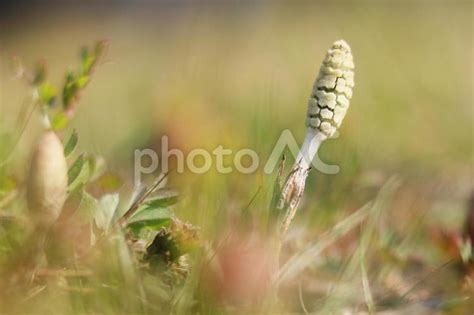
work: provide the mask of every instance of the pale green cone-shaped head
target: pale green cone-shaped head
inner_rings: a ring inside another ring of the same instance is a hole
[[[308,108],[306,125],[320,132],[330,138],[341,124],[346,114],[352,95],[352,89],[354,86],[354,65],[351,50],[348,44],[343,40],[337,40],[328,51],[320,69],[319,74],[314,84],[312,93],[308,103]]]

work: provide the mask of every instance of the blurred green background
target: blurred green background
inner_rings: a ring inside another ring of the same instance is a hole
[[[11,56],[17,56],[29,67],[42,57],[47,61],[52,82],[61,85],[66,69],[76,67],[79,47],[107,38],[110,44],[107,62],[100,67],[84,94],[72,126],[78,130],[81,150],[105,156],[110,170],[132,180],[134,149],[147,147],[158,148],[161,135],[169,135],[171,147],[213,149],[221,144],[235,151],[244,147],[255,148],[264,162],[283,129],[290,129],[302,142],[307,99],[324,54],[334,40],[343,38],[351,45],[356,66],[354,96],[339,138],[327,141],[321,148],[321,159],[342,168],[338,175],[327,175],[312,171],[307,185],[306,200],[296,222],[312,222],[322,227],[372,198],[375,191],[390,176],[397,175],[403,179],[403,191],[390,215],[395,217],[394,224],[406,230],[406,215],[427,214],[427,220],[460,227],[464,213],[464,200],[472,187],[473,127],[472,71],[473,49],[472,2],[337,2],[330,4],[303,2],[261,2],[253,3],[219,2],[200,4],[188,2],[137,3],[133,4],[105,2],[80,6],[73,2],[31,6],[23,5],[2,14],[0,36],[0,114],[2,132],[12,130],[27,89],[23,83],[12,79]],[[261,186],[260,192],[251,208],[256,212],[267,207],[272,179],[260,169],[254,174],[173,174],[169,183],[185,196],[177,213],[204,227],[211,224],[217,212],[243,208]],[[23,172],[32,142],[40,127],[34,116],[15,154],[15,172]]]
[[[364,301],[360,278],[369,278],[378,308],[390,296],[406,298],[413,289],[415,302],[433,298],[437,304],[445,301],[440,296],[462,300],[460,270],[456,264],[441,277],[438,267],[459,257],[459,241],[464,224],[468,198],[473,188],[473,3],[468,1],[336,1],[331,3],[267,1],[246,2],[136,1],[63,2],[57,1],[25,3],[0,1],[0,135],[9,134],[20,127],[17,118],[31,89],[15,77],[13,58],[19,58],[27,68],[32,68],[38,60],[47,60],[51,84],[62,86],[67,69],[77,69],[80,48],[106,38],[110,44],[106,60],[98,69],[84,93],[75,117],[65,133],[66,138],[74,127],[79,133],[79,146],[75,153],[87,152],[103,156],[110,172],[121,176],[120,201],[125,204],[133,187],[134,150],[146,148],[159,150],[161,136],[169,136],[170,148],[179,148],[187,152],[195,148],[214,149],[220,145],[235,152],[242,148],[252,148],[260,154],[260,168],[253,174],[221,174],[212,170],[203,174],[171,174],[167,185],[177,189],[181,196],[175,212],[178,217],[201,227],[205,246],[229,221],[232,232],[234,215],[244,213],[243,217],[266,217],[275,176],[263,173],[263,166],[281,132],[288,128],[300,143],[304,137],[307,100],[326,51],[336,39],[344,39],[351,45],[356,68],[354,95],[338,138],[326,141],[319,150],[322,161],[340,166],[339,174],[329,175],[314,170],[309,174],[304,198],[285,244],[282,260],[321,240],[321,234],[374,198],[385,183],[395,176],[402,183],[389,197],[378,203],[373,216],[310,262],[304,273],[280,287],[286,310],[302,311],[302,295],[314,310],[345,295],[340,301],[341,309]],[[120,260],[106,252],[103,256],[104,266],[96,266],[107,279],[90,277],[96,293],[78,299],[61,289],[37,293],[23,309],[32,312],[86,312],[88,302],[101,313],[135,312],[136,285],[145,285],[148,299],[153,302],[157,280],[130,282],[109,266],[120,266]],[[23,207],[23,190],[31,148],[41,129],[39,115],[34,114],[12,158],[1,170],[18,181],[19,202],[9,210]],[[428,272],[435,284],[418,282]],[[189,300],[192,305],[202,292],[197,288]],[[364,269],[367,263],[368,276],[358,271]],[[149,183],[157,173],[144,179]]]

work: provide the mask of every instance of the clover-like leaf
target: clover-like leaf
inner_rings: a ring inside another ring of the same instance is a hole
[[[41,103],[47,106],[53,106],[57,98],[58,92],[56,88],[56,87],[47,82],[43,82],[38,88],[38,93],[39,99]]]
[[[84,154],[81,154],[76,160],[70,168],[69,167],[68,174],[68,185],[69,185],[74,182],[79,175],[81,171],[84,164]]]
[[[173,214],[169,208],[157,208],[151,207],[147,205],[143,205],[128,221],[128,226],[132,231],[136,235],[138,235],[142,229],[152,230],[157,231],[162,227],[168,225],[171,221]]]
[[[115,194],[108,194],[104,196],[99,200],[94,219],[95,219],[95,223],[97,227],[103,230],[107,231],[110,226],[116,210],[119,203],[119,196],[116,192]]]
[[[77,95],[79,88],[78,88],[76,75],[72,72],[69,72],[66,76],[62,94],[62,99],[64,108],[69,108],[73,101],[77,96]]]
[[[54,114],[51,122],[51,126],[54,131],[60,131],[65,129],[69,121],[69,119],[64,112],[60,111]]]
[[[72,192],[73,191],[86,184],[90,177],[90,166],[88,157],[83,154],[81,154],[69,169],[68,172],[68,191]]]
[[[64,146],[64,154],[67,158],[75,149],[78,141],[78,135],[76,130],[74,129],[72,132],[72,133],[68,140]]]
[[[156,196],[147,199],[144,205],[152,208],[167,207],[173,205],[177,202],[178,198],[178,194],[175,190],[171,189],[161,189],[157,191]]]

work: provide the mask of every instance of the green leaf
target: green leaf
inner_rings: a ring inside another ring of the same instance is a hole
[[[82,59],[81,68],[81,74],[84,75],[89,75],[92,71],[94,67],[103,56],[105,52],[105,50],[107,46],[107,42],[105,41],[100,41],[98,42],[97,42],[93,50],[89,50],[87,47],[82,49],[81,54],[81,61]]]
[[[73,152],[76,147],[78,140],[78,135],[76,130],[74,129],[69,139],[65,145],[64,148],[64,155],[67,157]]]
[[[65,129],[67,125],[69,120],[65,113],[61,111],[62,112],[57,112],[53,117],[52,122],[51,120],[52,129],[55,131],[60,131]]]
[[[87,59],[90,55],[89,48],[87,47],[82,47],[80,52],[80,56],[83,61]]]
[[[168,225],[171,221],[173,214],[169,207],[177,202],[178,195],[175,190],[167,189],[163,189],[158,191],[156,196],[146,200],[139,208],[135,214],[128,220],[128,226],[135,235],[139,235],[140,231],[144,229],[155,231],[160,230],[164,226]]]
[[[75,72],[71,71],[67,74],[62,92],[62,99],[64,108],[69,108],[74,102],[78,100],[79,92],[89,83],[92,72],[94,68],[103,56],[107,45],[106,41],[99,41],[92,50],[86,47],[81,50],[81,61],[79,69]]]
[[[54,86],[47,82],[45,82],[40,85],[38,89],[39,99],[42,104],[49,106],[53,106],[56,100],[58,93],[57,89]]]
[[[176,191],[169,189],[162,189],[157,191],[157,196],[147,199],[145,203],[143,204],[151,208],[162,208],[170,206],[176,204],[176,203],[178,199],[178,194]]]
[[[88,74],[93,66],[95,62],[95,57],[93,53],[91,53],[88,47],[84,47],[81,51],[81,74]]]
[[[119,203],[119,196],[116,192],[115,194],[109,194],[105,195],[99,200],[95,215],[95,222],[97,227],[103,230],[107,230],[110,226],[116,210]]]
[[[79,90],[80,89],[81,89],[85,87],[89,81],[89,77],[87,75],[83,75],[81,76],[77,79],[76,84]]]
[[[172,212],[167,208],[154,208],[147,206],[143,206],[128,220],[129,224],[146,221],[152,221],[166,219],[170,219],[172,215]]]
[[[90,167],[87,159],[84,154],[81,154],[76,160],[70,168],[68,172],[68,191],[74,191],[78,188],[84,185],[88,180],[90,176]]]
[[[128,222],[128,227],[135,233],[133,234],[138,234],[142,229],[157,230],[166,225],[170,223],[172,216],[172,212],[167,208],[155,208],[144,205],[130,218]]]
[[[76,75],[72,72],[69,72],[66,77],[63,89],[62,97],[63,103],[64,108],[68,108],[71,104],[74,98],[76,97],[78,90]]]
[[[87,57],[83,59],[81,66],[81,74],[86,75],[90,72],[95,63],[96,60],[94,56],[90,55],[87,56]]]
[[[76,160],[70,168],[69,167],[68,174],[68,185],[70,185],[79,175],[83,167],[84,163],[84,154],[81,154]]]
[[[92,155],[87,155],[87,160],[89,165],[90,175],[90,180],[95,180],[98,178],[105,172],[106,168],[104,157]]]
[[[169,226],[171,222],[171,218],[164,218],[160,220],[150,221],[146,221],[136,222],[128,225],[128,227],[135,236],[139,236],[142,231],[158,231],[163,227]]]

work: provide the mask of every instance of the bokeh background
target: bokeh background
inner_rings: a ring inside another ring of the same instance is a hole
[[[0,128],[4,132],[13,128],[27,89],[23,83],[13,79],[11,56],[17,56],[28,66],[43,58],[47,61],[51,82],[61,85],[65,71],[77,65],[79,48],[101,39],[110,40],[107,60],[97,71],[85,92],[72,126],[78,130],[80,150],[104,156],[110,170],[125,178],[124,191],[130,188],[133,172],[133,151],[140,148],[159,148],[161,135],[170,136],[170,146],[184,149],[225,147],[236,150],[246,147],[256,150],[264,162],[283,129],[291,129],[298,141],[302,141],[307,100],[323,57],[333,41],[343,38],[351,45],[356,66],[354,95],[338,139],[327,140],[321,148],[321,159],[342,168],[338,175],[327,175],[314,171],[309,176],[303,204],[296,218],[295,227],[304,226],[313,237],[373,198],[383,183],[395,175],[402,183],[386,213],[386,224],[404,241],[399,243],[424,257],[434,266],[443,261],[429,231],[433,226],[462,231],[468,197],[473,186],[473,7],[470,1],[362,1],[309,2],[231,1],[199,3],[190,1],[80,3],[70,1],[43,3],[2,3],[0,18]],[[256,197],[249,209],[254,213],[267,209],[273,178],[260,170],[248,175],[235,173],[172,174],[168,183],[179,190],[183,198],[176,211],[178,215],[201,227],[205,233],[214,229],[220,213],[244,208],[256,193]],[[40,124],[33,119],[19,145],[12,168],[21,173]]]

